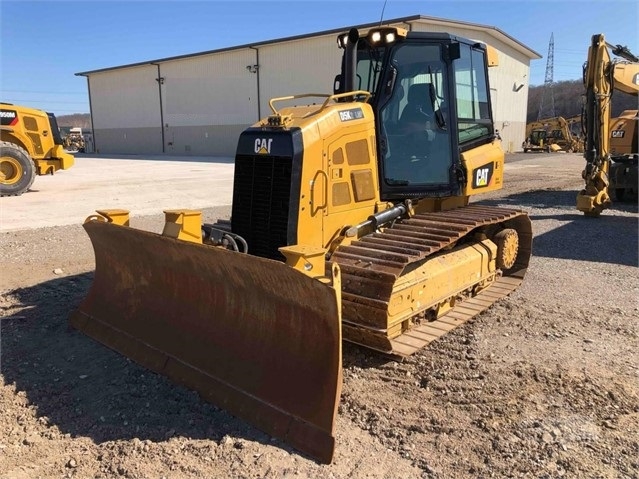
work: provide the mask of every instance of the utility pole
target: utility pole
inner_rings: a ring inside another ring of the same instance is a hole
[[[556,117],[555,108],[553,86],[554,45],[554,33],[551,34],[548,51],[545,75],[544,87],[542,93],[537,117],[537,121],[547,118]],[[551,106],[549,111],[544,111],[544,99],[547,94],[550,94],[550,102]]]

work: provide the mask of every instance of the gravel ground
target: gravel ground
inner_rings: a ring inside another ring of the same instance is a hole
[[[93,256],[90,243],[79,224],[0,233],[2,272],[0,279],[0,478],[139,478],[226,477],[429,478],[639,478],[639,418],[638,347],[639,289],[637,204],[617,204],[597,219],[584,218],[574,208],[583,160],[577,155],[516,155],[508,155],[505,190],[480,199],[484,204],[521,207],[530,213],[535,237],[530,269],[520,290],[400,364],[349,343],[344,346],[344,383],[336,429],[337,447],[333,465],[320,465],[199,398],[196,394],[146,370],[68,327],[68,315],[86,294],[92,280]],[[163,218],[156,215],[133,219],[134,227],[159,231]],[[203,210],[206,221],[229,216],[228,206]]]

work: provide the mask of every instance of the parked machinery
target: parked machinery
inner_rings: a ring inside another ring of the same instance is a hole
[[[70,129],[68,134],[64,137],[63,142],[65,149],[78,152],[84,152],[85,148],[85,141],[81,127],[75,127]]]
[[[577,209],[589,216],[599,216],[602,211],[611,205],[610,191],[617,193],[617,197],[624,197],[637,192],[638,173],[637,154],[624,154],[617,150],[613,152],[613,148],[632,148],[629,138],[633,138],[636,146],[636,121],[628,118],[615,124],[615,129],[611,128],[611,99],[615,89],[635,96],[639,95],[639,58],[634,55],[625,46],[608,44],[603,34],[595,34],[592,39],[584,69],[585,101],[584,108],[585,134],[585,153],[586,165],[582,173],[586,185],[577,195]],[[611,59],[610,52],[618,58]]]
[[[548,153],[552,151],[557,151],[560,149],[557,145],[553,147],[548,131],[544,128],[538,127],[540,128],[531,128],[529,132],[527,128],[526,138],[522,144],[522,148],[525,154],[530,151],[535,152],[544,152]]]
[[[344,50],[342,72],[337,76],[333,94],[292,96],[270,100],[272,114],[241,133],[237,147],[231,220],[201,225],[200,211],[168,210],[162,235],[129,228],[129,211],[107,210],[88,218],[84,225],[96,252],[96,271],[90,292],[71,319],[72,325],[144,365],[200,392],[202,396],[321,461],[331,462],[334,448],[334,425],[341,389],[341,338],[396,356],[410,355],[518,288],[530,259],[532,235],[530,218],[520,210],[469,203],[469,196],[502,188],[504,155],[493,125],[487,67],[496,63],[496,52],[477,42],[442,33],[425,33],[385,27],[371,30],[361,38],[356,28],[337,39]],[[319,97],[321,103],[280,108],[282,101],[307,101]]]
[[[570,120],[560,116],[560,117],[551,118],[543,121],[547,124],[550,131],[550,137],[552,142],[560,147],[562,151],[565,151],[570,153],[575,152],[583,153],[583,140],[573,133]]]
[[[610,120],[610,152],[612,162],[610,176],[610,189],[612,200],[636,200],[638,193],[638,180],[637,172],[639,160],[639,137],[638,132],[639,110],[625,110],[617,117]]]
[[[579,138],[573,134],[569,120],[560,116],[541,120],[529,123],[526,128],[526,140],[522,146],[524,151],[544,151],[548,152],[552,151],[583,152],[583,143]]]
[[[39,110],[7,103],[0,103],[0,196],[15,196],[20,195],[27,191],[33,183],[36,175],[52,174],[60,169],[67,169],[74,165],[74,157],[64,151],[63,145],[55,115]]]

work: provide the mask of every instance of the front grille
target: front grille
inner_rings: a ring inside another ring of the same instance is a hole
[[[284,256],[277,249],[287,245],[292,168],[292,158],[261,155],[248,156],[238,155],[235,162],[233,204],[231,221],[233,233],[240,235],[247,241],[249,254],[277,260],[284,260]]]

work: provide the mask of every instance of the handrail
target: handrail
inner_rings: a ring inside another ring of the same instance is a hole
[[[328,200],[328,188],[329,178],[327,173],[323,170],[318,170],[311,181],[310,197],[311,209],[311,213],[314,215],[317,211],[323,210],[327,208]],[[323,196],[321,205],[315,205],[315,187],[317,180],[320,176],[324,177],[323,186]]]
[[[326,108],[329,102],[334,101],[340,98],[352,96],[365,96],[364,102],[368,100],[371,96],[370,92],[362,90],[355,90],[357,91],[345,92],[331,95],[327,94],[309,93],[273,98],[269,101],[269,106],[275,115],[279,115],[278,111],[275,108],[274,103],[280,101],[296,99],[307,97],[324,97],[326,99],[317,111],[313,112],[313,114],[321,112],[322,110]]]

